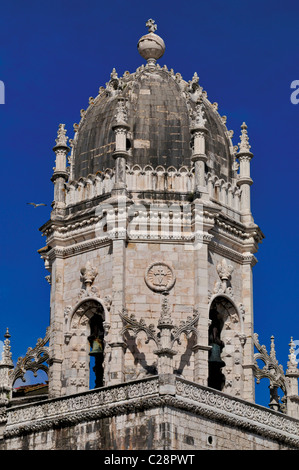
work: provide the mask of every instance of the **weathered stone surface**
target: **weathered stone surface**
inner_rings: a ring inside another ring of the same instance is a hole
[[[23,449],[21,450],[114,450],[149,450],[153,449],[184,450],[218,449],[247,450],[278,450],[299,448],[299,425],[297,420],[201,386],[181,379],[173,375],[165,375],[91,391],[76,395],[34,404],[17,407],[7,410],[7,422],[4,437],[0,442],[0,450]]]

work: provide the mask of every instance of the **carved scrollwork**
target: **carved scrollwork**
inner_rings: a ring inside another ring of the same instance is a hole
[[[192,317],[187,317],[186,321],[181,321],[180,325],[176,327],[174,327],[173,333],[172,346],[177,340],[178,344],[181,344],[180,339],[180,338],[183,333],[185,334],[187,338],[191,336],[193,334],[197,335],[198,334],[196,326],[198,322],[199,316],[199,312],[195,309]]]
[[[161,312],[158,322],[158,332],[155,328],[153,324],[147,326],[143,318],[139,322],[133,313],[130,317],[125,309],[119,313],[124,323],[124,326],[121,331],[122,336],[128,330],[132,330],[135,337],[136,337],[138,333],[142,331],[146,334],[147,338],[145,342],[149,343],[150,340],[154,341],[156,348],[153,352],[158,356],[171,357],[178,353],[173,348],[176,341],[180,345],[180,335],[185,334],[187,338],[193,334],[197,335],[196,325],[200,314],[195,309],[194,312],[193,317],[189,317],[184,321],[181,322],[178,326],[174,326],[169,307],[166,295],[164,295],[163,298]]]
[[[129,316],[126,309],[123,309],[119,314],[122,319],[124,323],[124,326],[121,331],[121,336],[127,331],[132,331],[135,338],[141,330],[146,334],[147,338],[145,342],[147,345],[152,339],[158,347],[159,346],[159,342],[155,328],[153,324],[151,324],[148,327],[143,319],[139,321],[137,320],[135,315],[133,313]]]
[[[46,345],[48,343],[50,335],[50,328],[47,328],[46,334],[43,339],[38,339],[36,346],[33,348],[28,348],[26,355],[23,357],[19,357],[15,368],[11,372],[10,377],[11,381],[12,386],[19,377],[24,383],[26,381],[25,377],[25,373],[31,370],[36,378],[38,370],[43,370],[47,375],[48,373],[49,349]]]
[[[271,337],[271,350],[269,355],[265,346],[260,344],[256,333],[253,335],[254,345],[258,352],[254,354],[254,365],[253,370],[258,384],[262,378],[268,378],[270,382],[270,407],[279,411],[285,412],[285,405],[287,393],[287,384],[282,365],[279,364],[276,358],[274,342],[274,336]],[[277,392],[278,387],[282,390],[285,396],[283,397],[281,402],[279,402],[279,398]],[[265,364],[263,368],[260,368],[258,364],[257,360],[261,360]]]

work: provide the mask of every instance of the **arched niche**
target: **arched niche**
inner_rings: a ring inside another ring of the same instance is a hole
[[[209,354],[209,371],[208,386],[231,394],[235,396],[242,396],[243,372],[243,348],[245,340],[243,329],[243,312],[241,308],[236,306],[235,302],[229,297],[224,294],[215,296],[211,299],[209,311],[209,344],[211,347]]]
[[[67,377],[68,388],[72,394],[75,390],[80,391],[103,386],[105,382],[104,375],[105,337],[106,314],[104,304],[97,299],[88,298],[81,301],[75,308],[71,314],[69,322],[69,334],[68,355],[69,359]]]

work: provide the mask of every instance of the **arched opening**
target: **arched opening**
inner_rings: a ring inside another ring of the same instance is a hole
[[[89,324],[90,328],[90,334],[88,338],[89,343],[91,348],[89,353],[90,359],[90,388],[96,388],[104,386],[104,370],[103,366],[104,354],[104,333],[103,320],[102,316],[96,314],[91,317]],[[92,382],[94,381],[94,387]]]
[[[208,363],[209,367],[208,386],[221,391],[225,384],[225,377],[221,370],[225,366],[225,362],[221,359],[221,354],[224,347],[224,343],[221,338],[221,334],[224,322],[223,315],[217,310],[216,306],[212,306],[210,310],[210,314],[209,339],[209,345],[211,346],[211,350],[209,352],[209,358]]]
[[[67,375],[67,393],[74,393],[89,389],[101,387],[105,385],[105,337],[105,310],[101,302],[96,299],[89,298],[80,302],[75,309],[70,320],[70,340],[68,344],[69,356]]]
[[[211,348],[209,352],[209,367],[208,386],[227,393],[238,395],[242,395],[242,382],[241,378],[243,373],[243,347],[245,343],[243,341],[243,320],[241,312],[227,295],[216,295],[212,300],[210,307],[209,317],[210,321],[209,330],[209,344]]]

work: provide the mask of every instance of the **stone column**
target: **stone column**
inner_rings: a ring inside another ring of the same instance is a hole
[[[126,242],[124,239],[113,240],[113,268],[112,300],[111,319],[110,338],[111,358],[109,368],[109,385],[120,383],[124,381],[124,355],[126,346],[120,333],[122,329],[122,321],[119,312],[123,311],[125,307],[125,270],[126,250],[125,246]]]
[[[12,354],[10,351],[10,335],[7,328],[5,335],[4,346],[2,353],[2,357],[0,360],[0,407],[8,404],[12,396],[12,384],[9,376],[11,371],[14,367],[12,359]]]
[[[49,363],[49,397],[52,398],[61,396],[63,392],[62,389],[62,365],[64,358],[64,303],[63,299],[64,269],[64,259],[57,257],[54,251],[50,254],[51,266],[52,264],[51,275],[51,297],[50,301],[51,305],[50,322],[51,331],[49,343],[50,358]]]
[[[160,345],[159,349],[153,352],[158,356],[158,373],[163,375],[164,374],[173,374],[173,357],[176,353],[171,346],[171,333],[174,327],[173,322],[170,311],[167,298],[168,292],[163,293],[161,314],[158,323],[158,329],[160,330],[159,345]]]
[[[109,370],[109,384],[116,384],[124,381],[124,355],[126,346],[120,333],[122,329],[122,321],[119,313],[125,309],[125,281],[126,259],[126,231],[127,218],[126,177],[126,161],[128,156],[127,147],[127,134],[129,127],[127,120],[127,112],[125,98],[119,98],[114,122],[112,128],[115,134],[115,150],[113,154],[115,161],[115,180],[112,192],[110,215],[106,214],[113,222],[107,221],[111,228],[110,232],[112,239],[112,267],[113,273],[111,321],[110,340],[111,356]]]
[[[65,207],[65,183],[68,179],[68,174],[66,166],[66,157],[70,149],[67,145],[66,131],[64,127],[64,124],[60,124],[57,135],[56,144],[53,149],[56,155],[56,164],[53,175],[51,179],[54,184],[54,194],[53,211],[53,215],[63,216]]]
[[[243,387],[243,394],[242,398],[249,401],[254,402],[255,398],[255,382],[253,366],[254,360],[254,349],[253,336],[254,332],[253,317],[253,289],[252,268],[256,261],[255,257],[249,253],[243,262],[242,271],[242,306],[244,317],[244,334],[246,338],[243,351],[243,370],[244,374]]]
[[[244,122],[241,127],[241,141],[239,144],[239,153],[236,155],[239,160],[240,166],[238,184],[241,190],[241,219],[244,224],[248,223],[253,222],[253,218],[251,212],[251,206],[250,187],[253,182],[250,176],[250,162],[253,156],[253,155],[250,151],[250,147],[247,132],[247,126]]]
[[[194,187],[195,196],[199,196],[204,199],[207,199],[208,191],[206,186],[205,175],[205,165],[207,158],[205,151],[205,136],[208,131],[205,127],[205,123],[206,121],[203,116],[204,114],[202,109],[203,105],[201,102],[198,102],[196,106],[196,111],[195,118],[190,129],[193,140],[193,147],[192,156],[191,160],[194,162],[195,174],[195,189]]]
[[[208,284],[208,244],[203,242],[201,248],[194,251],[195,292],[195,307],[198,311],[199,315],[198,326],[198,334],[197,343],[193,348],[195,356],[194,359],[194,381],[202,385],[207,386],[208,374],[208,359],[210,347],[208,343],[209,315]]]
[[[197,343],[194,348],[195,359],[194,374],[194,381],[202,385],[207,386],[208,374],[208,359],[210,347],[208,343],[209,315],[209,299],[208,295],[209,287],[209,277],[208,268],[209,264],[208,255],[208,245],[213,237],[209,232],[214,224],[213,211],[212,207],[208,208],[211,212],[209,217],[204,214],[204,206],[200,199],[195,199],[193,206],[193,230],[195,239],[193,244],[194,256],[194,305],[199,314],[198,327],[198,334]]]
[[[107,222],[110,227],[115,227],[110,232],[112,240],[112,302],[110,323],[111,327],[109,331],[110,339],[109,345],[111,349],[111,359],[109,362],[109,384],[116,384],[124,381],[124,355],[126,347],[121,332],[123,324],[119,313],[124,311],[126,307],[125,291],[126,283],[126,243],[127,233],[126,229],[127,217],[127,201],[125,197],[118,196],[114,202],[112,201],[110,210],[107,216]],[[110,219],[114,218],[111,224]]]
[[[290,352],[289,356],[288,367],[285,375],[287,382],[287,414],[295,419],[299,419],[299,406],[298,385],[299,371],[296,357],[295,352],[295,345],[292,337],[289,345],[290,347]]]
[[[125,100],[121,97],[118,102],[117,112],[115,118],[115,122],[112,127],[114,131],[115,135],[115,150],[113,154],[113,158],[115,159],[115,180],[114,187],[112,193],[114,195],[126,195],[126,163],[128,154],[127,149],[127,133],[130,128],[127,122],[127,113],[125,105]]]

